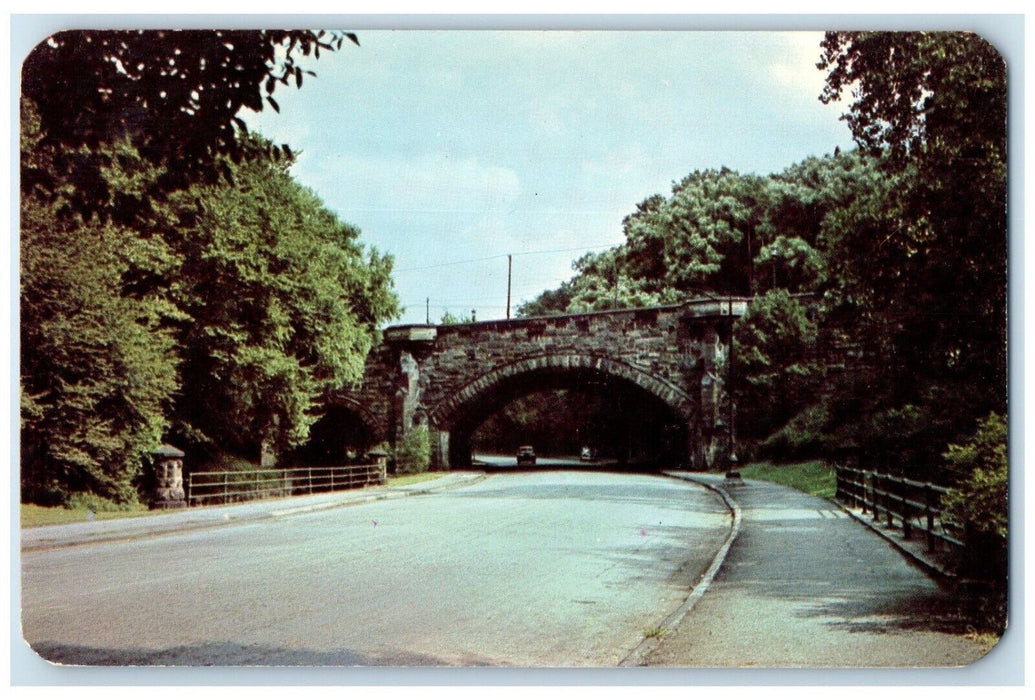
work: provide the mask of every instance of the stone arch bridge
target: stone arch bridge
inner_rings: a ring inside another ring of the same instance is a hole
[[[374,442],[396,442],[414,427],[426,425],[431,438],[433,468],[445,469],[470,464],[470,436],[484,420],[512,400],[535,390],[581,386],[611,387],[638,394],[659,407],[669,421],[681,429],[680,458],[692,467],[711,467],[728,456],[732,437],[732,406],[724,390],[731,359],[728,353],[733,322],[746,311],[747,297],[724,297],[693,300],[681,305],[447,325],[409,325],[386,328],[383,341],[367,358],[363,384],[332,396],[332,406],[355,413]]]

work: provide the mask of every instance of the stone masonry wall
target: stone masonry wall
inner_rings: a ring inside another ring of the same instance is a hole
[[[447,453],[450,425],[468,403],[509,377],[550,367],[558,371],[590,368],[634,383],[661,400],[686,419],[692,436],[701,448],[722,430],[723,382],[729,324],[738,314],[730,303],[728,314],[712,300],[705,305],[690,305],[441,326],[401,326],[385,330],[385,341],[368,356],[363,385],[341,393],[338,400],[359,406],[378,438],[392,441],[417,425],[426,424],[432,432],[433,450]],[[437,463],[448,462],[448,456],[437,454]]]

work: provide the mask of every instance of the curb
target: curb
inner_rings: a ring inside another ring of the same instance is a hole
[[[674,631],[704,595],[723,564],[733,543],[739,535],[742,521],[742,512],[739,506],[724,488],[690,476],[666,472],[662,472],[665,476],[695,483],[715,492],[721,497],[733,517],[729,535],[717,552],[711,563],[696,585],[692,586],[690,593],[684,602],[659,625],[660,635],[644,639],[624,658],[619,662],[618,667],[642,667],[647,665],[644,659],[662,643],[667,633]]]
[[[271,509],[245,515],[223,514],[198,514],[198,519],[179,523],[170,522],[156,524],[152,527],[144,526],[135,529],[128,525],[125,530],[72,534],[56,532],[52,538],[42,535],[28,542],[24,541],[26,533],[36,529],[21,530],[22,542],[19,550],[26,552],[102,543],[133,540],[215,528],[266,520],[270,520],[406,497],[436,493],[477,483],[488,477],[484,472],[455,475],[455,479],[442,479],[449,483],[420,488],[402,487],[379,487],[378,492],[368,493],[342,492],[341,498],[323,502],[290,507],[285,502],[280,509],[271,504]],[[109,521],[122,524],[129,521]]]

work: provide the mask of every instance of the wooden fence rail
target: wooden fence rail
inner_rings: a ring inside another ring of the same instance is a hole
[[[192,472],[188,478],[187,496],[189,505],[203,505],[317,493],[386,484],[386,468],[383,462],[369,464],[326,467],[312,467],[277,470]]]
[[[960,532],[942,519],[941,498],[949,489],[926,482],[921,482],[874,471],[836,467],[837,495],[837,500],[851,507],[858,508],[879,522],[883,517],[888,525],[894,527],[897,521],[907,539],[913,536],[914,530],[925,534],[928,550],[933,552],[940,547],[963,548]]]

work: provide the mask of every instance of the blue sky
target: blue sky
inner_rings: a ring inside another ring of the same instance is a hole
[[[823,74],[816,68],[821,34],[800,32],[436,31],[360,31],[361,48],[350,44],[310,65],[318,74],[299,90],[281,88],[275,95],[281,109],[247,117],[253,129],[302,153],[293,171],[298,181],[316,191],[330,209],[363,231],[362,241],[396,257],[396,289],[406,310],[398,323],[423,323],[428,298],[432,323],[448,311],[487,320],[506,316],[507,254],[513,255],[512,308],[571,277],[571,262],[585,252],[621,243],[621,222],[646,196],[670,193],[672,184],[694,170],[727,167],[743,173],[775,173],[804,159],[852,146],[847,126],[839,118],[844,106],[819,103]]]

